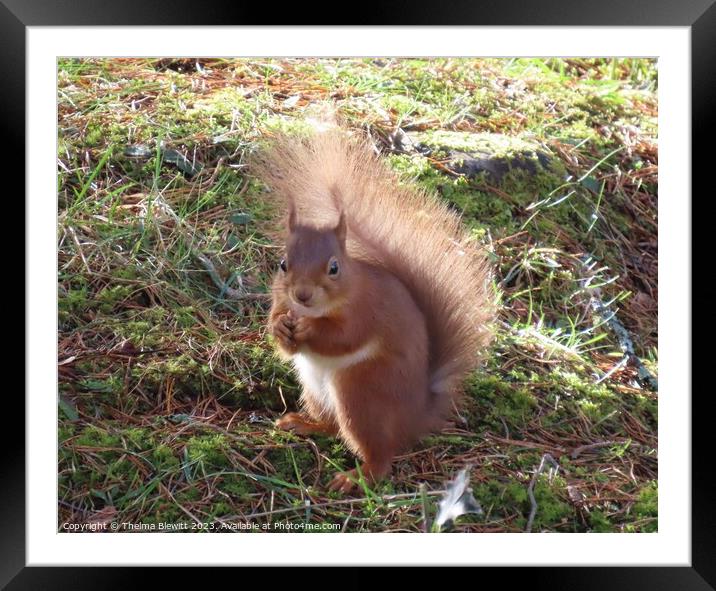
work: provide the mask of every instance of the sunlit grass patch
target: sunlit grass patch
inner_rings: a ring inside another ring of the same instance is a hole
[[[456,531],[483,531],[636,532],[657,530],[657,394],[636,367],[635,358],[657,378],[657,82],[655,61],[644,59],[367,59],[197,59],[69,59],[58,62],[58,239],[59,520],[84,522],[111,514],[136,523],[338,523],[343,531],[423,531],[448,480],[468,464],[474,493],[485,514],[463,516],[453,525]],[[470,377],[456,423],[397,460],[390,480],[362,490],[357,501],[324,490],[335,469],[353,469],[356,460],[343,444],[327,437],[305,438],[277,431],[271,423],[284,410],[297,408],[298,384],[289,367],[275,356],[264,328],[270,299],[270,280],[281,255],[272,200],[246,170],[246,156],[281,129],[304,134],[325,101],[334,104],[349,129],[368,135],[402,181],[432,190],[458,214],[495,263],[495,287],[501,302],[495,342],[483,368]],[[547,453],[560,468],[535,474]],[[627,354],[620,328],[632,339],[634,355]]]

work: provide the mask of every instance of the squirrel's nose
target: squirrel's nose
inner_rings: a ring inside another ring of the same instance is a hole
[[[296,298],[300,303],[305,304],[311,299],[312,295],[311,290],[304,288],[300,288],[295,290],[294,294]]]

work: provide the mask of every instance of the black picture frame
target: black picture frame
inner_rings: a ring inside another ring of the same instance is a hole
[[[420,2],[373,6],[362,3],[350,12],[355,24],[373,25],[588,26],[680,26],[692,28],[692,195],[713,196],[710,177],[712,151],[707,149],[716,98],[716,6],[713,0],[650,0],[603,0],[597,3],[586,0],[559,0],[546,4],[508,1],[485,3],[462,0],[446,6]],[[265,5],[218,1],[196,4],[181,0],[169,2],[86,0],[58,1],[1,0],[0,5],[0,44],[4,73],[0,104],[9,154],[4,157],[6,170],[25,171],[33,164],[25,161],[25,50],[26,26],[170,25],[260,25],[267,14]],[[502,589],[522,584],[540,588],[585,590],[596,589],[713,589],[716,585],[716,510],[714,506],[716,491],[713,482],[707,389],[692,395],[692,558],[691,567],[574,567],[510,568],[490,573],[499,577]],[[151,569],[82,567],[45,568],[25,566],[25,463],[24,436],[6,437],[4,459],[0,464],[1,497],[0,508],[0,547],[0,587],[11,589],[98,588],[119,588],[142,581]],[[284,6],[268,13],[288,24],[308,16],[335,18],[336,5],[312,3],[309,11],[305,5]],[[23,432],[24,401],[8,392],[4,399],[4,411]],[[207,581],[205,571],[181,572],[182,582]],[[24,194],[24,174],[12,174],[20,183],[15,193]],[[691,391],[673,394],[691,396]],[[25,317],[33,312],[25,307]]]

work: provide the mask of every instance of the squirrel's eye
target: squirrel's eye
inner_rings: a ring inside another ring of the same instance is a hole
[[[287,265],[285,259],[282,259],[280,262],[280,267],[283,272],[287,272]]]
[[[336,276],[338,274],[339,270],[339,265],[337,260],[334,259],[330,262],[329,267],[328,274],[332,276]]]

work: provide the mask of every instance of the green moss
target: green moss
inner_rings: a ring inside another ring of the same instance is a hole
[[[164,444],[160,444],[153,449],[151,454],[152,462],[158,470],[172,471],[180,466],[180,461],[174,454],[173,450],[168,446]]]
[[[85,134],[84,141],[87,146],[98,146],[103,143],[105,133],[104,129],[100,126],[96,125],[92,125],[87,127]]]
[[[196,308],[193,306],[182,306],[174,309],[175,318],[178,326],[185,329],[190,328],[197,323],[196,312]]]
[[[608,385],[604,383],[596,384],[588,375],[580,374],[562,369],[555,369],[549,374],[549,378],[545,383],[545,399],[550,409],[542,417],[542,424],[546,426],[562,422],[566,417],[574,416],[576,412],[589,421],[594,433],[602,432],[612,435],[621,431],[621,411],[624,407],[624,396],[620,397],[612,391]]]
[[[201,490],[196,487],[188,487],[179,492],[175,497],[177,501],[180,505],[190,504],[197,501],[201,499],[203,495]]]
[[[195,95],[187,94],[184,98],[191,101],[191,107],[187,113],[188,118],[205,123],[208,118],[213,117],[230,125],[232,113],[237,112],[248,116],[253,114],[251,106],[246,100],[244,90],[237,86],[228,86],[214,91],[195,99]],[[168,114],[176,113],[176,104],[167,97],[165,105]]]
[[[303,445],[302,447],[289,447],[281,449],[271,450],[267,453],[267,457],[275,469],[274,476],[286,482],[298,484],[301,480],[305,482],[306,474],[315,467],[316,458],[314,453]]]
[[[253,491],[253,485],[249,478],[241,475],[227,474],[222,476],[221,489],[232,497],[233,500],[237,501],[246,500],[251,492]]]
[[[457,451],[461,448],[469,449],[473,445],[471,440],[460,435],[438,434],[433,434],[425,438],[423,442],[426,447],[437,445],[445,447],[449,446]]]
[[[445,148],[463,151],[473,154],[479,154],[491,157],[508,157],[528,153],[534,153],[539,147],[535,144],[513,136],[490,133],[472,133],[456,132],[439,129],[410,135],[415,141],[434,148]]]
[[[88,297],[87,285],[83,285],[80,289],[71,289],[64,292],[60,292],[58,299],[58,307],[61,314],[65,314],[81,312],[87,309],[90,304]]]
[[[139,271],[136,266],[130,265],[117,267],[112,270],[112,276],[117,279],[124,280],[132,280],[136,279],[140,276]]]
[[[135,427],[131,427],[123,430],[122,434],[128,443],[131,449],[137,450],[141,451],[154,446],[154,435],[152,431],[145,428]]]
[[[186,520],[187,516],[175,503],[162,500],[160,500],[153,504],[153,509],[145,514],[140,521],[142,523],[178,523]]]
[[[201,468],[209,470],[230,466],[231,463],[227,456],[230,446],[227,437],[222,434],[213,434],[209,435],[192,436],[186,443],[186,454],[189,461],[194,462]]]
[[[160,306],[145,307],[126,315],[117,313],[101,319],[104,327],[122,339],[130,342],[137,348],[159,348],[166,340],[166,334],[169,330],[167,325],[171,317],[171,312]]]
[[[462,150],[469,154],[507,163],[522,162],[520,166],[514,166],[497,181],[484,172],[472,179],[446,176],[443,172],[431,166],[429,160],[420,156],[392,155],[388,159],[393,168],[407,177],[416,180],[430,191],[436,191],[462,214],[464,222],[470,227],[480,229],[487,228],[502,235],[513,234],[527,224],[533,237],[552,244],[556,233],[563,232],[573,240],[582,244],[598,257],[613,256],[613,248],[599,233],[590,231],[600,218],[597,214],[608,217],[610,223],[620,231],[626,233],[635,221],[624,213],[619,194],[597,199],[602,186],[593,179],[564,181],[568,174],[560,160],[551,155],[546,166],[536,154],[545,150],[536,144],[514,137],[495,134],[469,134],[439,130],[415,135],[420,140],[436,149]],[[433,156],[439,159],[441,154],[437,153]],[[494,185],[496,191],[487,190]]]
[[[126,458],[120,458],[107,463],[105,474],[108,480],[117,480],[123,482],[126,477],[136,475],[137,471],[136,465]]]
[[[512,429],[519,430],[534,417],[533,413],[537,404],[536,398],[530,391],[515,384],[503,381],[496,377],[475,372],[467,381],[466,390],[471,400],[469,415],[469,422],[472,429],[479,430],[488,428],[502,432],[505,424]]]
[[[116,306],[128,299],[133,290],[132,286],[126,285],[107,285],[98,292],[95,297],[95,301],[99,304],[99,310],[104,313],[108,314],[111,313]]]
[[[244,408],[261,408],[269,410],[280,410],[283,406],[285,401],[295,407],[300,392],[297,380],[290,366],[278,358],[273,349],[265,345],[255,345],[239,342],[228,346],[233,355],[243,361],[242,371],[235,377],[233,388],[221,395],[221,399],[226,403],[240,405]],[[280,385],[282,392],[277,389]]]
[[[60,445],[67,440],[73,437],[75,433],[76,429],[74,425],[70,423],[60,423],[58,426],[58,441]]]
[[[574,531],[574,509],[564,498],[566,487],[565,481],[556,475],[550,484],[545,477],[540,476],[534,489],[534,494],[538,507],[533,524],[532,531],[551,530],[558,528],[565,527],[570,531]]]
[[[87,391],[97,394],[97,400],[102,400],[110,402],[116,401],[118,395],[121,394],[124,388],[122,376],[118,375],[111,375],[105,378],[90,378],[82,379],[77,382],[77,386],[81,389]]]
[[[210,507],[208,512],[211,517],[215,517],[219,516],[230,515],[232,512],[232,507],[228,503],[220,502],[213,503]]]
[[[589,523],[591,531],[598,533],[610,533],[615,531],[615,527],[609,520],[601,510],[595,509],[589,513]]]
[[[645,532],[658,532],[658,523],[657,519],[658,513],[658,485],[656,481],[651,481],[639,491],[638,498],[632,509],[632,513],[637,520],[646,519],[648,520],[640,529]]]
[[[146,379],[158,384],[168,376],[186,380],[186,384],[191,385],[198,385],[198,380],[201,376],[209,373],[208,367],[199,363],[187,354],[183,353],[176,357],[161,359],[156,359],[142,364],[138,364],[133,368],[132,373],[134,377]]]
[[[384,107],[395,112],[400,118],[412,115],[420,115],[430,111],[429,107],[408,96],[398,94],[390,95],[383,96],[381,101]]]
[[[76,438],[74,442],[74,446],[101,447],[122,447],[121,437],[116,433],[111,433],[106,430],[92,425],[87,425]]]

